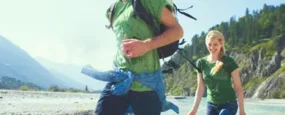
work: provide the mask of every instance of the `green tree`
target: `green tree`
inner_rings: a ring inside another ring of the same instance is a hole
[[[86,84],[85,88],[85,92],[89,92],[88,86]]]
[[[49,89],[47,90],[51,91],[58,92],[60,91],[60,88],[56,85],[51,85]]]
[[[31,89],[27,86],[21,86],[19,89],[23,91],[27,91]]]

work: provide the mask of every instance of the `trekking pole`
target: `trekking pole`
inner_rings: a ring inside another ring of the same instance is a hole
[[[196,70],[200,71],[200,69],[198,68],[194,62],[189,59],[184,55],[183,55],[181,51],[185,51],[183,49],[179,48],[178,49],[178,53],[190,63]]]

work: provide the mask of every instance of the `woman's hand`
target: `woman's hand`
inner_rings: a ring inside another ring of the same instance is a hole
[[[191,110],[187,115],[196,115],[196,111]]]
[[[243,111],[239,111],[239,115],[245,115],[247,114]]]
[[[148,40],[146,40],[144,41],[132,38],[130,39],[123,40],[123,42],[121,46],[121,49],[124,54],[129,58],[132,58],[144,55],[146,53],[152,49],[149,45],[148,42]]]

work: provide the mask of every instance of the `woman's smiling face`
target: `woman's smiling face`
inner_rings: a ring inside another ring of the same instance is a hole
[[[206,42],[207,48],[209,52],[213,55],[218,55],[221,49],[222,45],[217,38],[210,38],[212,39],[208,39]]]

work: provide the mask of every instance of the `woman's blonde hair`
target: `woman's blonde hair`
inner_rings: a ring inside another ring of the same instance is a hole
[[[212,76],[213,75],[217,73],[222,67],[225,64],[222,62],[222,58],[225,54],[224,39],[224,35],[220,32],[216,30],[212,30],[210,31],[209,31],[206,37],[206,44],[209,41],[213,39],[217,39],[218,41],[222,46],[218,55],[218,59],[215,66],[211,71]]]

